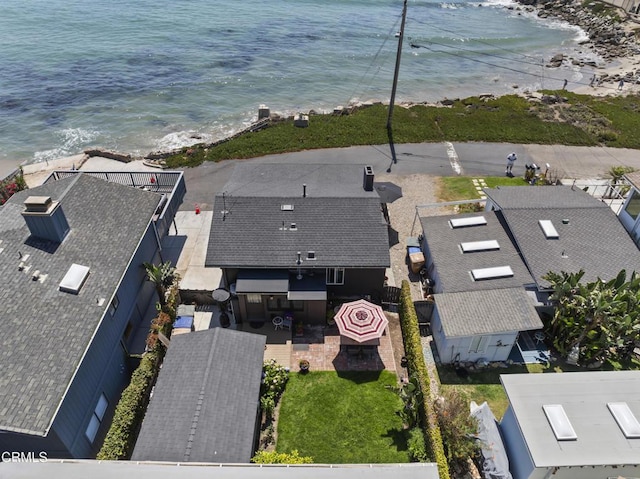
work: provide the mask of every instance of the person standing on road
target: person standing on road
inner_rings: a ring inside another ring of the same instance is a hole
[[[513,176],[512,169],[512,168],[514,164],[517,159],[517,156],[515,152],[511,152],[507,157],[507,164],[506,168],[505,173],[508,176]]]

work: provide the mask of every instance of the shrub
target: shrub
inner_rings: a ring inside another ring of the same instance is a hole
[[[288,378],[288,369],[278,364],[274,358],[263,363],[263,376],[261,388],[260,404],[268,420],[272,417],[273,412],[278,401],[284,391]]]
[[[422,429],[417,427],[408,430],[407,444],[410,457],[412,462],[427,462],[429,458],[427,453],[424,433]]]
[[[258,464],[313,464],[313,458],[306,456],[300,456],[298,450],[293,450],[289,453],[279,453],[275,451],[258,451],[252,459],[252,462]]]
[[[97,456],[97,460],[113,460],[126,459],[130,456],[135,442],[137,429],[144,416],[150,391],[154,381],[162,354],[162,349],[158,347],[155,351],[145,354],[140,364],[133,374],[130,383],[123,392],[116,408],[113,420],[102,447]]]
[[[167,304],[152,321],[150,331],[146,342],[148,350],[142,358],[138,368],[133,372],[130,383],[124,390],[116,407],[113,419],[104,442],[97,456],[98,460],[111,460],[128,459],[133,449],[141,421],[144,417],[152,388],[165,352],[164,346],[157,341],[158,333],[162,332],[165,336],[170,336],[173,321],[176,316],[177,304],[179,299],[178,290],[178,279],[177,275],[167,294]]]
[[[0,182],[0,205],[5,204],[8,199],[16,193],[25,189],[28,189],[23,175],[21,171],[14,176],[5,179]]]
[[[422,392],[422,401],[419,410],[421,423],[425,430],[428,440],[428,449],[438,466],[439,475],[441,479],[450,479],[450,474],[441,434],[431,398],[430,380],[424,359],[416,311],[412,300],[409,282],[405,280],[402,283],[400,302],[400,312],[401,326],[407,360],[407,367],[410,374],[415,376]]]
[[[450,467],[464,467],[469,457],[476,457],[479,451],[476,440],[471,436],[477,434],[477,421],[470,416],[467,399],[454,389],[448,389],[443,392],[443,396],[434,402],[435,407],[446,453]]]

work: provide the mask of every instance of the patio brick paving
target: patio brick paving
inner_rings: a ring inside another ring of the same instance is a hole
[[[310,370],[323,371],[373,371],[386,369],[396,372],[392,343],[387,328],[380,340],[380,345],[368,355],[366,354],[360,356],[348,355],[346,351],[341,351],[340,345],[341,341],[337,327],[329,327],[305,325],[303,335],[299,337],[295,335],[292,339],[291,364],[292,370],[296,371],[300,360],[305,359],[310,362]]]

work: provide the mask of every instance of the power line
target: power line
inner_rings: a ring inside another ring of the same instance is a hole
[[[423,48],[435,53],[440,53],[479,63],[524,75],[532,76],[538,78],[539,74],[502,65],[485,61],[455,52],[434,49],[426,45],[422,45],[415,42],[411,42],[411,48]],[[465,49],[435,42],[429,41],[428,43],[456,50],[474,55],[482,54],[495,57],[517,63],[529,63],[511,59],[506,59],[502,57],[481,52],[475,52]],[[549,76],[545,78],[552,80],[563,81],[565,78],[555,78]],[[578,81],[571,82],[583,85],[591,85],[589,83]],[[614,90],[615,88],[611,87],[600,85],[600,87]]]
[[[520,52],[513,50],[507,48],[502,46],[493,44],[493,43],[474,38],[472,41],[476,43],[482,44],[502,51],[534,60],[539,60],[540,58]],[[420,24],[425,25],[436,30],[442,31],[453,35],[462,36],[459,32],[443,28],[439,26],[431,24],[430,23],[418,20],[415,20],[415,22]]]

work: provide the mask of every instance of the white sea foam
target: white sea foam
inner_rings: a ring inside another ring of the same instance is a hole
[[[54,148],[34,152],[33,162],[40,162],[52,160],[72,155],[88,145],[99,137],[99,131],[80,128],[64,128],[66,129],[56,131],[55,136],[57,140],[58,146]]]
[[[516,1],[512,0],[487,0],[483,2],[479,2],[479,4],[488,6],[503,7],[511,7],[519,5]]]
[[[161,138],[157,143],[157,149],[164,151],[168,151],[200,143],[204,143],[212,141],[210,135],[198,133],[192,130],[187,131],[179,131],[170,133]]]

